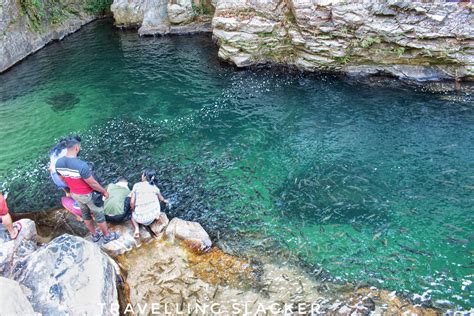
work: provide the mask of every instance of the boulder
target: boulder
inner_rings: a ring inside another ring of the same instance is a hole
[[[80,237],[64,234],[54,239],[46,245],[40,248],[19,262],[15,267],[13,278],[28,289],[27,297],[31,303],[34,310],[45,315],[63,315],[67,314],[78,315],[110,315],[118,310],[118,295],[116,285],[117,266],[109,257],[102,252],[98,246]]]
[[[112,231],[116,231],[121,234],[120,238],[104,245],[102,238],[98,243],[99,246],[110,255],[115,256],[122,254],[140,246],[141,242],[145,242],[146,243],[152,240],[156,237],[161,237],[161,234],[169,222],[166,214],[162,212],[159,219],[149,226],[149,228],[155,236],[152,235],[144,226],[140,225],[140,239],[135,239],[133,235],[134,233],[134,228],[130,220],[117,225],[109,224],[109,229]],[[90,234],[86,239],[91,240]]]
[[[150,35],[151,33],[156,34],[165,34],[169,32],[169,25],[167,7],[167,0],[149,0],[148,7],[144,14],[142,25],[138,31],[139,35]]]
[[[169,21],[173,24],[179,24],[191,22],[193,19],[193,15],[192,0],[177,0],[172,3],[168,3],[168,7],[167,8]]]
[[[23,219],[17,222],[22,224],[22,229],[15,240],[11,240],[9,233],[3,225],[0,225],[0,273],[2,276],[9,277],[12,272],[14,267],[19,260],[35,251],[37,248],[37,235],[35,223],[31,220],[27,219]]]
[[[194,248],[200,251],[204,251],[210,249],[212,243],[209,236],[200,224],[196,222],[187,221],[177,218],[173,218],[170,222],[167,227],[165,233],[168,240],[172,242],[176,239],[182,240]]]
[[[2,277],[0,277],[0,315],[36,315],[30,303],[23,292],[21,288],[19,283],[13,280]]]
[[[146,1],[144,0],[136,0],[132,1],[124,0],[114,0],[112,4],[110,9],[113,14],[116,26],[127,27],[136,27],[141,25],[144,17]]]

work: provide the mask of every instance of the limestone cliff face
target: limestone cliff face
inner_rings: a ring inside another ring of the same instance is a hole
[[[214,9],[210,1],[196,0],[135,0],[131,1],[127,0],[114,0],[111,9],[117,27],[139,27],[138,31],[140,35],[149,35],[175,33],[184,33],[207,32],[211,32],[211,15]]]
[[[51,41],[61,39],[65,36],[77,30],[83,25],[95,19],[97,15],[94,11],[96,7],[87,7],[92,3],[87,1],[77,2],[73,0],[57,1],[40,0],[36,1],[24,0],[0,0],[0,73],[4,71],[27,56],[43,47]]]
[[[354,74],[386,74],[409,79],[428,80],[459,77],[468,80],[474,80],[474,6],[469,3],[422,3],[406,1],[389,1],[385,2],[363,1],[358,2],[331,0],[218,0],[213,21],[213,34],[219,45],[219,57],[240,67],[271,62],[293,65],[302,70],[315,71],[333,71]]]

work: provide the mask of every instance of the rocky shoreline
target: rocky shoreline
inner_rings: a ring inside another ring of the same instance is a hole
[[[128,315],[163,314],[167,312],[173,315],[192,313],[200,315],[238,311],[246,311],[256,315],[293,313],[314,311],[339,315],[347,315],[355,312],[362,315],[373,313],[438,315],[441,311],[415,305],[391,292],[371,287],[360,287],[350,284],[336,284],[317,280],[295,266],[277,263],[261,258],[257,261],[250,258],[240,258],[227,254],[212,244],[208,235],[198,223],[185,221],[175,218],[170,221],[163,213],[160,221],[149,230],[141,229],[141,240],[134,240],[131,223],[111,226],[122,233],[121,238],[106,245],[92,243],[83,226],[65,209],[34,215],[26,214],[39,222],[37,231],[35,221],[26,218],[19,220],[24,227],[18,239],[11,241],[4,230],[0,234],[0,246],[1,288],[12,293],[16,299],[13,304],[1,304],[0,309],[1,314],[13,312],[27,314],[34,312],[46,314],[76,314],[113,315],[118,313]]]
[[[469,81],[474,80],[474,54],[473,50],[474,34],[469,24],[474,15],[472,3],[414,3],[407,1],[393,1],[377,4],[367,2],[351,4],[335,0],[327,2],[316,0],[260,1],[237,0],[203,1],[184,0],[176,1],[114,0],[110,8],[117,28],[137,28],[139,36],[150,36],[174,34],[212,33],[219,48],[219,58],[238,67],[272,64],[290,66],[302,71],[340,73],[359,77],[386,76],[422,82],[429,82],[446,80]],[[47,19],[41,22],[45,27],[39,30],[31,29],[31,17],[21,13],[21,9],[15,1],[9,0],[1,13],[3,19],[0,25],[4,35],[0,39],[1,46],[0,73],[53,40],[59,40],[98,17],[80,8],[53,25]]]
[[[47,6],[47,2],[40,2],[33,8],[28,8],[24,6],[19,2],[14,0],[5,0],[0,9],[0,73],[4,72],[31,54],[39,50],[51,42],[61,40],[68,35],[77,31],[82,27],[98,18],[100,14],[86,9],[82,4],[72,3],[66,3],[63,7]]]

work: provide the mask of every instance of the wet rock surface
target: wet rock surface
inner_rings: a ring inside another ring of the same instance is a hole
[[[182,220],[178,218],[174,218],[168,225],[165,232],[166,236],[169,241],[174,241],[175,239],[182,240],[193,248],[199,251],[204,251],[212,246],[212,243],[208,234],[199,223]]]
[[[248,260],[228,255],[215,248],[205,254],[196,254],[192,249],[182,245],[156,240],[117,258],[121,268],[127,271],[126,281],[130,289],[128,307],[124,312],[128,315],[138,311],[138,307],[146,309],[145,314],[151,312],[152,304],[155,303],[155,311],[162,312],[206,315],[219,312],[226,314],[247,312],[254,314],[281,314],[294,312],[298,310],[323,314],[346,315],[354,313],[358,315],[368,315],[372,313],[435,315],[438,311],[414,306],[392,293],[375,289],[357,288],[349,284],[339,285],[315,280],[293,267],[271,263],[252,263]]]
[[[415,3],[407,1],[391,1],[384,3],[350,3],[338,1],[272,1],[223,0],[218,2],[213,20],[213,35],[219,42],[219,57],[241,67],[271,62],[291,65],[303,70],[314,71],[331,71],[362,75],[384,74],[404,79],[427,80],[435,80],[459,77],[471,81],[474,75],[474,62],[472,47],[474,33],[470,24],[473,16],[471,3]]]

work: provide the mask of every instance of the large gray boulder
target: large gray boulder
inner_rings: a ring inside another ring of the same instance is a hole
[[[165,231],[166,236],[168,241],[172,242],[176,239],[181,240],[197,250],[202,251],[209,249],[213,245],[208,234],[200,224],[196,222],[187,221],[177,218],[173,218],[169,223]]]
[[[102,252],[98,246],[80,237],[65,234],[54,239],[46,245],[40,248],[18,263],[13,274],[13,278],[29,290],[27,296],[35,311],[47,315],[111,315],[118,306],[118,296],[116,286],[117,267],[109,257]]]
[[[147,9],[144,14],[142,25],[138,31],[139,35],[160,34],[165,34],[169,32],[169,24],[167,8],[168,3],[167,0],[150,0]]]
[[[187,23],[193,21],[193,15],[192,0],[174,0],[169,3],[167,8],[168,10],[168,16],[171,23],[176,24]]]
[[[115,23],[118,26],[131,27],[135,27],[140,26],[143,20],[146,9],[147,0],[136,0],[132,1],[124,0],[114,0],[111,6],[111,11],[114,17]]]
[[[0,315],[20,315],[25,316],[36,315],[30,303],[23,292],[21,288],[19,283],[13,280],[2,277],[0,277]]]
[[[9,233],[3,225],[0,225],[0,276],[10,277],[13,270],[18,261],[35,251],[37,248],[37,235],[35,223],[31,220],[27,219],[23,219],[17,222],[22,224],[22,229],[15,240],[11,240]]]

